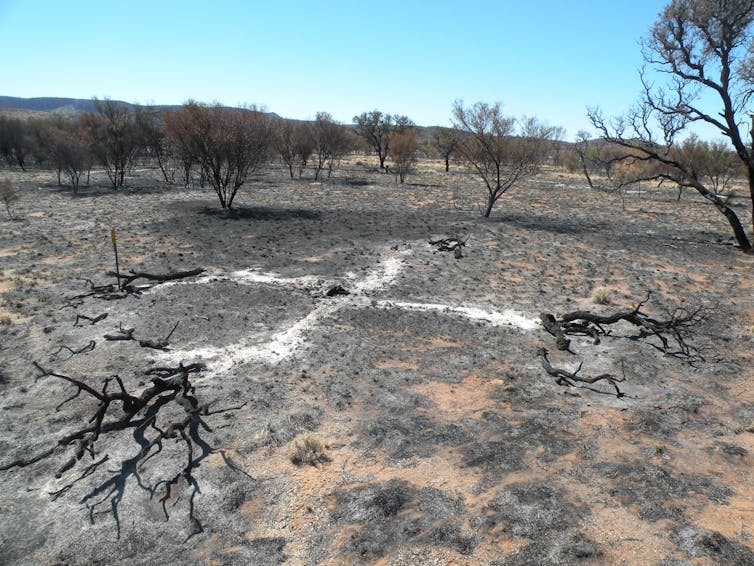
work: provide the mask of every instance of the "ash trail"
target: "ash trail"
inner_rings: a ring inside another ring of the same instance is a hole
[[[241,363],[257,362],[275,364],[295,355],[301,355],[306,352],[306,336],[340,309],[347,308],[433,312],[486,323],[492,326],[512,326],[524,331],[530,331],[539,326],[539,322],[513,310],[490,311],[474,306],[399,301],[387,299],[373,300],[369,294],[384,290],[392,285],[405,266],[405,258],[411,254],[410,249],[383,258],[367,275],[359,280],[353,272],[346,275],[349,294],[336,297],[325,297],[324,289],[338,282],[312,276],[288,278],[252,269],[209,275],[190,281],[179,281],[167,283],[155,288],[152,292],[159,292],[174,285],[197,285],[223,281],[233,282],[240,285],[265,285],[302,290],[323,298],[318,305],[305,316],[295,321],[289,326],[275,333],[263,332],[250,333],[237,343],[219,346],[208,346],[189,349],[176,349],[157,354],[159,361],[177,363],[187,360],[201,360],[213,371],[224,372]]]

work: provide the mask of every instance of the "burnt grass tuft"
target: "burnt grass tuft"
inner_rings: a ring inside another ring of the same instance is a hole
[[[518,552],[506,558],[501,564],[564,564],[577,562],[582,559],[598,557],[600,553],[597,545],[577,530],[583,514],[564,499],[562,492],[548,483],[542,482],[516,484],[498,493],[485,508],[481,517],[475,520],[476,525],[485,531],[500,530],[515,538],[524,539],[531,541]]]
[[[462,447],[463,461],[465,467],[482,469],[484,477],[480,488],[486,488],[496,484],[501,474],[525,469],[532,464],[532,460],[547,464],[572,451],[577,447],[576,438],[566,430],[565,416],[558,412],[544,412],[540,415],[534,415],[529,418],[519,418],[515,421],[500,419],[489,413],[483,414],[484,426],[479,434],[473,436],[471,441]]]
[[[728,504],[728,498],[733,494],[730,489],[715,483],[709,477],[693,474],[685,474],[673,475],[663,467],[642,462],[628,462],[619,464],[599,464],[594,467],[594,473],[599,477],[603,477],[612,483],[608,493],[626,507],[637,506],[639,518],[650,521],[669,519],[677,520],[682,517],[688,498],[692,495],[700,495],[712,502],[723,505]]]
[[[390,417],[368,422],[363,425],[364,447],[368,452],[376,448],[386,453],[389,459],[400,460],[412,457],[428,457],[450,447],[457,447],[472,441],[472,434],[462,426],[454,423],[448,424],[439,424],[424,416],[417,415],[405,418]]]
[[[375,560],[407,544],[427,544],[452,549],[464,555],[470,554],[476,545],[476,538],[462,533],[462,525],[466,515],[463,500],[435,488],[417,488],[404,481],[395,479],[384,483],[358,487],[333,493],[335,505],[331,515],[338,531],[352,525],[355,529],[343,545],[342,551],[361,560],[370,561]]]
[[[689,527],[684,527],[673,535],[672,539],[680,550],[688,556],[696,559],[707,558],[711,559],[714,564],[735,566],[749,564],[754,564],[754,552],[739,542],[730,540],[720,533]]]

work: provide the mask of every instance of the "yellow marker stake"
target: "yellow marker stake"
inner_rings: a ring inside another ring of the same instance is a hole
[[[117,246],[117,239],[115,229],[111,229],[111,239],[114,250],[115,255],[116,271],[116,275],[117,279],[118,289],[121,289],[119,269],[119,264]]]

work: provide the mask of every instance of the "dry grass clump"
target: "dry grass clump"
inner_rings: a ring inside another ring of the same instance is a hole
[[[612,291],[610,288],[599,286],[594,289],[592,293],[591,299],[594,304],[602,305],[606,305],[611,303],[612,295]]]
[[[13,317],[11,313],[9,312],[0,310],[0,326],[7,326],[13,324]]]
[[[323,441],[316,435],[311,432],[295,437],[288,447],[289,460],[296,465],[310,464],[315,466],[320,463],[331,461],[325,450],[326,447]]]

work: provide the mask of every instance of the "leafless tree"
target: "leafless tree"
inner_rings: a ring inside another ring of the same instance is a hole
[[[336,122],[328,112],[318,112],[313,127],[313,134],[317,159],[315,170],[315,180],[318,180],[322,170],[328,169],[328,179],[343,156],[349,152],[352,145],[348,132],[344,126]]]
[[[25,122],[18,118],[4,116],[0,116],[0,154],[9,165],[18,165],[21,169],[25,171],[26,161],[30,147],[27,128]]]
[[[378,110],[373,110],[354,117],[353,120],[357,134],[365,139],[368,144],[378,154],[380,169],[385,169],[385,161],[390,149],[390,141],[392,135],[401,133],[415,124],[407,117],[398,115],[384,114]]]
[[[445,168],[445,172],[449,172],[450,158],[456,152],[458,144],[458,131],[453,128],[438,128],[432,139],[432,145],[439,155],[444,160]]]
[[[562,164],[562,159],[563,149],[568,145],[565,143],[566,133],[565,128],[558,126],[552,128],[551,143],[551,153],[552,165],[559,168]]]
[[[223,209],[230,209],[238,191],[250,175],[264,165],[268,158],[272,130],[269,119],[257,108],[231,109],[218,105],[210,106],[190,101],[176,113],[177,131],[175,135],[178,145],[185,145],[187,152],[197,160],[208,183],[214,188]]]
[[[391,148],[391,156],[394,166],[394,172],[397,173],[400,183],[403,184],[406,176],[411,170],[417,161],[417,150],[418,146],[417,142],[416,133],[413,128],[393,136]]]
[[[57,116],[34,119],[30,120],[28,124],[32,150],[36,160],[40,165],[45,164],[56,169],[58,185],[62,185],[61,177],[64,172],[69,179],[72,189],[76,194],[82,179],[86,175],[87,184],[93,163],[91,148],[92,143],[89,137],[89,129],[83,117],[77,115],[70,117]]]
[[[642,174],[619,182],[623,184],[652,180],[672,182],[680,188],[695,189],[726,218],[741,249],[752,253],[752,244],[736,213],[716,191],[715,184],[693,158],[693,152],[684,151],[679,139],[691,124],[709,124],[727,138],[746,172],[748,179],[751,203],[754,209],[754,126],[750,121],[754,88],[754,0],[672,0],[659,16],[642,45],[645,66],[641,75],[643,90],[640,102],[624,116],[608,120],[599,109],[590,109],[589,117],[602,139],[623,151],[604,162],[596,171],[585,168],[590,184],[595,182],[593,174],[615,167],[621,161],[648,163]],[[648,69],[653,69],[666,77],[666,81],[650,82]]]
[[[300,178],[309,160],[314,152],[316,144],[311,124],[284,119],[276,120],[275,128],[274,147],[289,171],[290,178],[294,180],[294,170]]]
[[[95,98],[93,103],[97,112],[84,114],[83,120],[89,132],[92,153],[103,166],[113,188],[123,187],[126,173],[130,170],[134,159],[140,147],[140,140],[134,114],[127,105],[109,99],[99,100]]]
[[[57,167],[59,172],[64,171],[69,178],[74,194],[77,192],[83,175],[87,174],[87,183],[93,160],[91,149],[91,142],[88,129],[84,125],[79,117],[68,120],[61,120],[51,125],[49,130],[50,140],[49,145],[50,157]],[[58,174],[58,181],[60,184],[60,178]]]
[[[31,118],[27,121],[28,133],[30,141],[30,153],[36,164],[41,167],[49,163],[49,128],[52,123],[62,120],[62,117],[58,116],[52,118],[47,117],[41,118],[35,117]]]
[[[501,103],[490,104],[479,102],[470,107],[464,107],[462,101],[455,101],[453,108],[453,124],[460,132],[458,146],[458,153],[464,160],[482,179],[487,190],[487,197],[483,215],[488,218],[497,200],[511,188],[526,177],[536,174],[547,155],[548,144],[552,134],[552,128],[546,127],[534,118],[524,119],[518,128],[515,118],[503,115]]]
[[[183,174],[184,187],[188,188],[191,184],[192,170],[198,161],[194,152],[191,113],[184,108],[177,110],[172,109],[162,111],[161,126],[169,152],[180,164]]]
[[[298,171],[298,177],[301,178],[302,174],[305,169],[315,150],[316,146],[312,125],[309,123],[300,123],[295,126],[293,133],[293,141],[292,150],[297,159]]]
[[[137,134],[140,138],[140,144],[147,157],[156,161],[166,183],[171,184],[175,182],[175,168],[171,145],[167,144],[165,133],[161,121],[160,111],[154,108],[139,106],[134,111]]]

